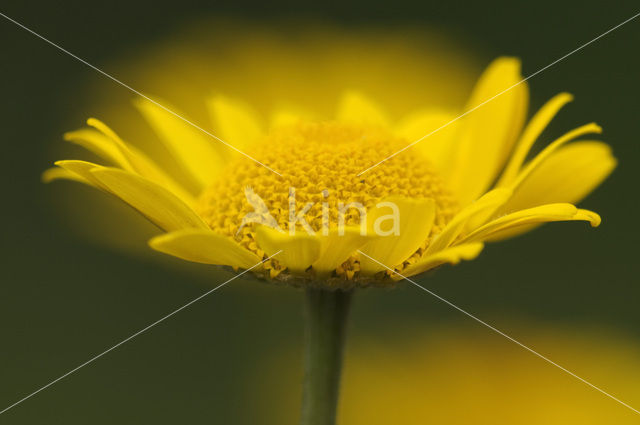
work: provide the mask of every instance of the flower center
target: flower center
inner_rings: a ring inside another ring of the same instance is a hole
[[[247,158],[241,157],[232,162],[212,184],[201,193],[197,210],[214,231],[234,238],[245,247],[262,255],[255,242],[251,220],[242,224],[248,214],[267,216],[283,230],[289,229],[291,221],[291,199],[295,200],[294,215],[303,220],[294,221],[296,227],[306,224],[317,233],[324,228],[338,226],[341,221],[347,225],[359,225],[361,212],[354,208],[344,208],[349,205],[362,205],[367,210],[386,197],[394,195],[417,199],[430,198],[436,201],[436,218],[433,232],[439,232],[457,210],[456,203],[429,162],[414,152],[404,152],[381,164],[359,177],[358,173],[406,145],[407,141],[393,136],[378,128],[331,122],[307,122],[271,131],[249,154],[283,175],[279,176]]]

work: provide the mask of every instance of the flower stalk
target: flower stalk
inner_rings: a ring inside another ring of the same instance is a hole
[[[335,425],[336,419],[343,351],[346,329],[346,322],[352,294],[351,291],[315,289],[311,288],[306,290],[305,315],[305,337],[304,372],[302,410],[300,425]]]

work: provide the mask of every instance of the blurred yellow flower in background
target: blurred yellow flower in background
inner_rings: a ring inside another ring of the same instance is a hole
[[[63,178],[80,181],[116,196],[167,233],[150,239],[151,248],[190,261],[247,269],[278,253],[279,257],[257,267],[254,272],[271,279],[341,287],[361,286],[394,279],[418,274],[443,264],[477,257],[486,242],[515,236],[545,222],[583,220],[599,226],[600,216],[572,205],[592,191],[617,165],[607,145],[594,140],[573,141],[583,136],[602,132],[595,123],[584,125],[564,134],[527,162],[532,145],[554,116],[573,97],[563,92],[546,103],[525,126],[530,95],[517,59],[504,57],[493,61],[479,79],[464,108],[457,109],[430,101],[394,120],[385,107],[353,87],[347,79],[331,113],[326,113],[320,99],[325,77],[302,72],[308,85],[313,81],[316,91],[294,94],[285,82],[271,95],[287,100],[287,106],[255,108],[239,98],[220,95],[203,97],[217,140],[175,114],[176,109],[148,99],[136,99],[136,106],[163,143],[176,168],[167,168],[97,119],[88,119],[89,127],[65,134],[65,139],[94,153],[109,165],[75,160],[60,161],[43,175],[46,181]],[[296,57],[286,61],[275,53],[264,59],[263,44],[256,43],[244,51],[245,59],[305,69],[308,64]],[[371,227],[366,218],[385,219],[390,209],[399,218],[390,228]],[[273,83],[265,69],[256,66],[250,78]],[[338,50],[330,63],[349,62]],[[432,132],[436,132],[410,148],[406,147]],[[384,84],[391,89],[397,82],[391,78]],[[473,112],[457,119],[463,112],[476,108]]]
[[[346,351],[338,424],[373,425],[433,423],[447,425],[480,425],[507,424],[532,425],[601,424],[605,423],[632,424],[637,422],[637,414],[499,336],[486,332],[485,328],[459,324],[452,324],[425,329],[409,328],[381,331],[368,338],[352,338]],[[513,326],[519,335],[526,335],[525,341],[561,364],[571,365],[572,370],[596,385],[607,388],[633,405],[640,403],[640,347],[634,338],[605,329],[585,326],[566,327],[522,324]],[[268,356],[269,361],[260,364],[255,381],[267,386],[278,382],[277,393],[259,386],[266,423],[290,423],[295,420],[299,398],[296,385],[300,378],[298,369],[291,369],[297,349],[278,351]]]

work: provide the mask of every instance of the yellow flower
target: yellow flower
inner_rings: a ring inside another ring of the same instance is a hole
[[[528,101],[528,86],[521,81],[519,60],[500,57],[489,66],[477,83],[464,110],[456,111],[441,109],[418,110],[395,122],[366,95],[349,90],[337,102],[333,116],[298,108],[261,112],[270,118],[268,125],[261,125],[261,116],[239,100],[218,96],[206,100],[220,143],[155,103],[141,98],[135,104],[194,185],[187,185],[97,119],[88,119],[89,127],[64,135],[67,140],[82,146],[108,162],[108,166],[74,160],[60,161],[43,175],[46,181],[58,178],[76,179],[122,199],[165,232],[149,241],[151,248],[186,260],[246,269],[277,253],[277,257],[254,269],[259,275],[296,284],[316,284],[345,287],[391,282],[402,278],[389,270],[393,269],[408,277],[444,264],[477,257],[484,243],[520,234],[544,222],[584,220],[597,227],[600,216],[572,205],[592,191],[617,164],[607,145],[597,141],[573,141],[582,136],[601,132],[597,124],[588,124],[571,131],[547,146],[533,159],[526,161],[534,142],[560,108],[572,99],[565,92],[548,101],[524,127]],[[438,129],[442,128],[406,150],[407,145]],[[474,111],[444,127],[465,111],[478,107]]]

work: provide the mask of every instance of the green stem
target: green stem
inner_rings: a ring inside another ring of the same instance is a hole
[[[316,289],[306,289],[305,313],[306,317],[304,374],[301,425],[335,425],[342,361],[342,355],[345,336],[346,323],[351,297],[351,292]]]

